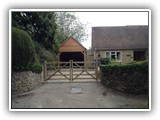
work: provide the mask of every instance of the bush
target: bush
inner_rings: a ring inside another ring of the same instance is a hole
[[[100,64],[105,65],[107,65],[111,63],[110,59],[108,58],[102,58],[99,60]]]
[[[36,64],[33,64],[33,67],[32,72],[39,73],[43,72],[42,71],[42,65],[38,63],[34,63]]]
[[[148,72],[149,74],[148,67],[148,61],[144,61],[142,62],[135,62],[127,64],[117,64],[113,65],[101,66],[101,73],[102,71],[101,77],[102,83],[107,85],[118,90],[129,93],[136,93],[134,94],[147,93],[148,91],[148,84],[149,79]]]
[[[30,36],[24,31],[17,28],[14,28],[13,26],[12,31],[12,68],[13,70],[18,69],[23,69],[21,70],[25,69],[26,65],[29,63],[34,63],[35,61],[36,52],[35,51],[34,44]]]
[[[27,71],[31,71],[35,73],[41,73],[42,71],[42,65],[39,63],[35,63],[33,64],[29,63],[26,68]]]
[[[17,28],[14,28],[13,26],[12,31],[12,70],[15,71],[31,71],[36,73],[40,73],[42,70],[42,66],[39,62],[39,58],[38,60],[37,55],[35,50],[35,46],[30,36],[24,31]]]
[[[115,73],[115,72],[120,73],[118,72],[122,73],[125,72],[130,73],[137,72],[141,72],[145,73],[148,72],[148,61],[144,61],[142,62],[136,62],[125,64],[113,64],[107,65],[103,67],[101,67],[103,70],[105,74],[105,75],[109,75]]]
[[[14,67],[14,71],[31,71],[35,73],[41,73],[42,71],[42,65],[39,63],[29,63],[25,66],[21,66],[19,65]]]

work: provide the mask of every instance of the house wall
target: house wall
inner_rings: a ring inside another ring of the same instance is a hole
[[[133,50],[125,50],[123,51],[122,52],[122,63],[126,63],[134,61],[133,60]]]
[[[146,59],[149,59],[149,52],[147,48],[145,55]]]
[[[122,55],[122,63],[126,63],[134,61],[133,60],[133,50],[117,50],[116,51],[120,51]],[[110,49],[110,51],[96,51],[94,55],[95,55],[95,59],[104,58],[106,58],[106,52],[111,52],[111,51]],[[112,51],[114,51],[116,50],[113,50]]]

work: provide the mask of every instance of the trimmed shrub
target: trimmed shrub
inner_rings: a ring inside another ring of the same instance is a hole
[[[36,52],[35,51],[34,44],[31,38],[28,34],[28,33],[24,31],[17,28],[14,28],[13,26],[12,31],[12,68],[13,70],[17,69],[17,67],[22,69],[22,70],[26,67],[28,63],[34,63],[35,61]]]
[[[148,72],[149,74],[148,67],[148,61],[144,61],[142,62],[135,62],[127,64],[116,64],[104,66],[101,66],[101,79],[102,83],[108,86],[118,90],[121,91],[128,93],[139,94],[144,93],[148,93],[148,89],[149,77]]]
[[[12,70],[15,71],[31,71],[36,73],[40,73],[42,70],[42,66],[39,62],[39,58],[38,60],[37,55],[36,53],[34,44],[30,36],[24,31],[14,27],[12,29]]]

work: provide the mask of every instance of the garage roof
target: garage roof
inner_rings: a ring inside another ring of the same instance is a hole
[[[81,52],[86,51],[86,48],[76,40],[72,37],[68,38],[67,40],[63,42],[61,46],[59,48],[59,52]]]

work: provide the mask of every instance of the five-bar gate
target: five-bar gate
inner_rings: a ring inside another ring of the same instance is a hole
[[[98,78],[98,69],[97,62],[95,61],[84,61],[86,62],[80,61],[75,61],[71,60],[67,62],[46,62],[45,60],[44,65],[44,77],[45,81],[50,80],[67,80],[71,82],[71,81],[82,80],[82,81],[88,79],[97,80]]]

